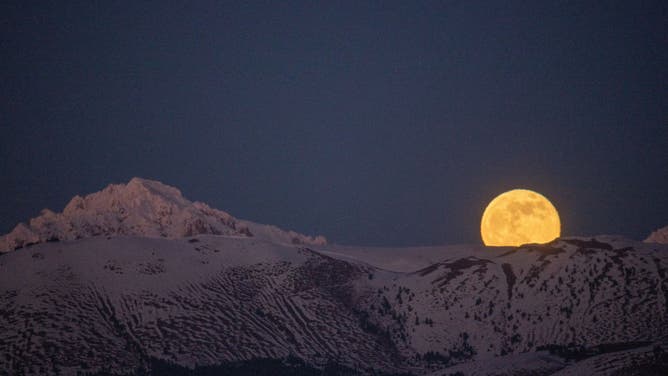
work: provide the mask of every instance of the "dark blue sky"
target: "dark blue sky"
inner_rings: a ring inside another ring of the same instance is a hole
[[[47,207],[60,211],[72,195],[94,192],[113,182],[124,182],[137,175],[179,187],[189,199],[204,201],[239,217],[324,236],[339,244],[400,245],[479,242],[479,219],[486,204],[497,194],[516,187],[534,189],[549,197],[561,213],[564,234],[618,233],[639,239],[668,222],[668,15],[666,1],[575,2],[571,1],[313,2],[163,2],[85,2],[77,5],[48,2],[4,1],[0,7],[0,179],[0,233]]]

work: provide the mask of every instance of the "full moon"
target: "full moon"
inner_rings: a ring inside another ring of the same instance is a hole
[[[547,198],[534,191],[522,189],[515,189],[501,194],[492,200],[485,209],[481,222],[481,234],[484,244],[488,246],[517,246],[529,243],[547,243],[560,236],[560,220],[557,210]]]

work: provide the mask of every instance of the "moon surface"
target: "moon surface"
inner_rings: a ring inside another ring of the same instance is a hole
[[[548,199],[536,192],[524,189],[515,189],[501,194],[492,200],[485,209],[481,222],[481,234],[484,244],[488,246],[517,246],[529,243],[547,243],[560,236],[561,226],[557,210]]]

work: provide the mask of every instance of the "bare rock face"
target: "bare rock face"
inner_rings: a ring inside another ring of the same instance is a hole
[[[249,227],[260,226],[250,222],[241,222],[226,212],[210,207],[205,203],[188,201],[178,189],[158,182],[134,177],[128,184],[112,184],[101,191],[82,197],[77,195],[67,204],[62,213],[56,213],[45,208],[39,216],[30,220],[28,224],[20,224],[10,233],[0,238],[0,252],[6,252],[32,244],[50,241],[69,240],[99,236],[123,235],[134,236],[176,238],[205,234],[250,237],[256,235]],[[276,229],[286,242],[292,242],[293,238],[298,240],[300,244],[322,244],[324,237],[313,238]]]
[[[644,242],[653,243],[668,244],[668,226],[666,226],[651,233],[644,241]]]

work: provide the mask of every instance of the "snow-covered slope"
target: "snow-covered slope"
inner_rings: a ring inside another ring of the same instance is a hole
[[[533,351],[542,346],[573,344],[587,346],[599,344],[638,341],[668,341],[668,256],[666,248],[653,247],[620,239],[603,238],[598,240],[582,239],[562,239],[547,245],[522,247],[499,254],[493,250],[486,257],[474,252],[470,257],[448,258],[403,278],[385,292],[394,317],[399,317],[411,348],[420,353],[438,351],[451,359],[475,352],[480,359],[520,352]]]
[[[651,233],[645,240],[645,242],[651,243],[655,243],[668,244],[668,226],[661,228]]]
[[[232,235],[248,237],[254,236],[282,243],[315,244],[321,245],[327,242],[321,235],[315,238],[270,226],[239,220],[223,211],[212,208],[202,202],[192,202],[183,197],[179,190],[156,181],[134,178],[127,184],[113,184],[99,192],[82,197],[76,196],[67,204],[62,213],[55,213],[47,209],[43,210],[40,216],[30,220],[28,224],[20,224],[10,233],[0,238],[0,252],[10,251],[31,244],[59,240],[71,240],[96,236],[123,235],[176,238],[202,234]]]
[[[0,375],[28,375],[94,373],[133,374],[143,369],[166,375],[155,367],[229,366],[231,362],[241,362],[256,370],[259,357],[318,368],[333,364],[366,374],[376,372],[446,375],[611,374],[633,368],[647,373],[668,362],[661,349],[668,349],[668,245],[634,241],[612,236],[558,239],[548,244],[492,248],[468,245],[404,248],[376,248],[327,245],[323,237],[311,237],[239,219],[201,203],[187,201],[178,190],[157,182],[135,178],[125,185],[112,185],[100,192],[73,199],[61,214],[48,211],[0,239],[6,253],[0,255]]]
[[[392,363],[391,354],[399,354],[379,337],[360,328],[358,315],[353,308],[364,288],[356,284],[367,279],[369,267],[344,262],[319,254],[306,248],[268,243],[252,238],[201,236],[197,238],[175,240],[131,237],[93,238],[69,242],[45,243],[7,253],[0,258],[0,296],[3,306],[0,316],[0,372],[42,374],[55,368],[62,370],[99,369],[110,364],[119,372],[130,372],[145,363],[147,357],[156,357],[190,366],[261,357],[285,357],[291,355],[321,363],[345,350],[344,361],[349,364],[362,364],[371,359],[380,367]]]
[[[319,368],[332,361],[359,370],[371,369],[422,374],[443,370],[440,374],[477,374],[490,367],[507,370],[502,374],[548,374],[577,366],[596,369],[594,361],[591,366],[535,351],[548,348],[576,348],[586,355],[591,347],[613,343],[640,348],[668,342],[668,246],[605,237],[561,239],[547,245],[515,248],[488,248],[442,247],[440,260],[414,271],[387,271],[387,265],[407,263],[415,253],[418,265],[427,257],[438,257],[438,247],[394,249],[379,266],[379,250],[348,247],[320,252],[319,247],[273,243],[250,237],[201,235],[182,239],[134,237],[103,237],[38,244],[0,256],[0,374],[75,373],[80,370],[99,371],[111,364],[115,373],[131,373],[138,368],[150,368],[150,359],[159,359],[190,367],[258,358],[295,357]],[[530,368],[544,373],[527,373]]]

